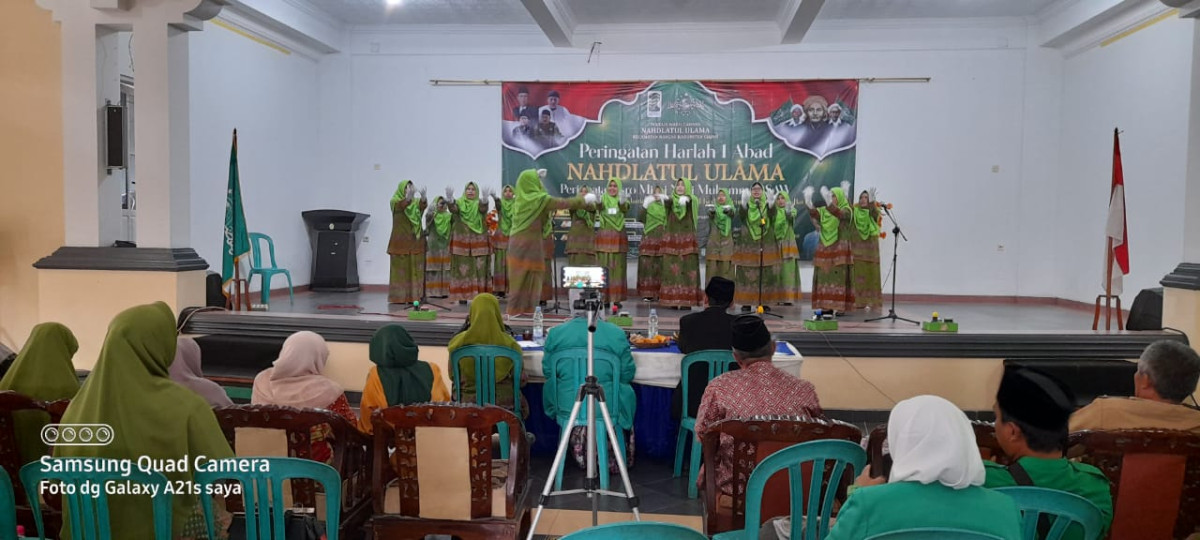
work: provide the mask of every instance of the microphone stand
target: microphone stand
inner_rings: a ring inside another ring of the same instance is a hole
[[[422,278],[422,291],[419,300],[405,308],[405,310],[412,310],[419,311],[425,306],[430,306],[439,308],[446,311],[453,311],[449,308],[439,304],[427,301],[427,276],[426,263],[423,263],[421,272]],[[424,235],[428,237],[429,233],[427,230]]]
[[[551,264],[551,278],[553,294],[553,306],[548,301],[546,307],[542,312],[547,313],[553,312],[558,313],[561,309],[559,302],[559,298],[558,283],[559,277],[557,269],[556,244],[553,229],[553,218],[554,214],[550,213],[546,218],[551,220],[552,229],[551,230],[551,247],[549,255]],[[575,216],[570,216],[573,220]]]
[[[884,320],[889,320],[894,321],[899,320],[915,324],[920,325],[918,321],[898,316],[896,312],[896,281],[898,250],[898,242],[902,238],[907,242],[907,238],[903,233],[898,223],[888,209],[886,205],[880,205],[888,219],[893,225],[892,231],[894,244],[892,261],[891,284],[891,304],[887,315],[865,320],[864,322],[872,322]]]
[[[765,236],[767,228],[767,219],[765,215],[770,208],[769,205],[760,211],[764,216],[760,217],[759,257],[758,274],[758,304],[753,311],[761,315],[768,315],[783,319],[782,315],[770,313],[770,308],[762,304],[763,286],[763,282],[765,273],[764,260],[764,248]]]

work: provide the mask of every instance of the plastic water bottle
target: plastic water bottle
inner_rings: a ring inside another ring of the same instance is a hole
[[[533,317],[533,341],[539,344],[539,345],[544,344],[544,321],[542,308],[539,305],[535,310]]]
[[[649,318],[648,336],[646,337],[652,338],[658,335],[658,323],[659,321],[656,309],[651,308]]]

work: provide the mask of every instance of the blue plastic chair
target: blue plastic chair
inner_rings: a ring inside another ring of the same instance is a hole
[[[269,236],[261,233],[249,233],[251,248],[251,266],[247,282],[251,282],[255,275],[261,275],[261,288],[260,295],[262,304],[270,304],[270,284],[274,275],[282,274],[287,278],[290,302],[294,305],[294,292],[290,272],[277,266],[273,241]],[[262,252],[260,246],[263,241],[267,244],[270,266],[264,267],[262,263]]]
[[[508,358],[513,364],[512,382],[514,403],[513,410],[517,418],[521,419],[520,398],[520,382],[522,367],[522,355],[508,347],[489,345],[468,345],[455,350],[451,356],[452,381],[454,388],[454,400],[462,402],[462,394],[460,369],[460,359],[473,358],[475,374],[475,403],[481,405],[498,405],[496,394],[496,358]],[[509,459],[509,431],[507,423],[497,424],[497,430],[500,436],[500,459]]]
[[[218,461],[231,462],[251,461],[261,463],[265,460],[267,472],[260,472],[259,467],[228,467],[232,471],[250,470],[246,472],[199,471],[195,473],[195,483],[205,486],[228,480],[236,480],[242,487],[242,496],[244,502],[247,540],[286,540],[284,497],[270,495],[283,493],[285,479],[313,479],[323,486],[326,499],[326,537],[330,540],[337,540],[340,521],[341,495],[341,479],[335,469],[323,463],[304,459],[281,457],[255,457],[250,458],[232,458]],[[213,501],[211,497],[200,497],[205,516],[209,538],[214,538],[214,524]]]
[[[685,356],[682,361],[681,368],[683,407],[677,438],[674,468],[674,478],[681,475],[685,444],[690,438],[690,459],[688,483],[688,498],[694,498],[698,496],[697,480],[701,458],[700,446],[695,434],[695,418],[688,415],[688,397],[690,393],[689,386],[697,382],[688,380],[692,364],[705,363],[708,369],[706,381],[710,381],[716,377],[729,371],[735,362],[731,350],[712,349],[696,351]]]
[[[569,362],[572,367],[573,378],[560,383],[570,386],[574,391],[584,384],[586,375],[587,349],[583,347],[575,347],[556,352],[550,359],[549,368],[544,374],[545,379],[544,394],[558,397],[558,370],[564,364]],[[612,376],[610,380],[600,380],[622,453],[626,452],[625,431],[617,424],[620,414],[620,405],[618,395],[620,380],[620,362],[616,355],[601,349],[594,349],[594,364],[598,374],[601,365],[608,364]],[[597,460],[601,489],[607,490],[609,485],[608,458],[609,445],[598,402],[595,411],[596,420]],[[560,427],[562,437],[569,437],[571,426],[565,425],[570,415],[571,403],[560,403],[557,408],[556,421]],[[561,490],[563,472],[566,460],[565,457],[556,472],[555,490]],[[587,426],[586,401],[581,407],[575,426]]]
[[[1022,513],[1022,537],[1029,540],[1062,540],[1072,523],[1078,523],[1084,533],[1083,540],[1095,540],[1101,537],[1104,528],[1102,515],[1099,509],[1089,501],[1077,495],[1062,491],[1030,486],[995,488],[1012,498]],[[1040,537],[1038,529],[1039,521],[1043,515],[1053,518],[1045,537]]]
[[[655,522],[622,522],[588,528],[564,536],[559,540],[614,540],[655,538],[657,540],[707,540],[705,535],[693,529],[676,524]]]
[[[1003,540],[1001,537],[967,530],[947,528],[915,528],[874,535],[865,540]]]
[[[16,531],[17,524],[16,513],[16,501],[11,480],[6,470],[0,467],[0,540],[17,540]]]
[[[845,440],[819,440],[794,445],[778,451],[768,456],[757,465],[747,480],[745,510],[745,528],[714,535],[713,540],[757,540],[761,522],[761,509],[763,493],[768,479],[783,469],[788,469],[790,504],[792,520],[791,538],[797,540],[816,540],[824,538],[828,533],[835,496],[848,466],[852,477],[856,476],[864,467],[868,457],[860,445]],[[807,490],[807,509],[804,504],[806,488],[803,484],[802,465],[811,462],[811,473]],[[831,462],[832,468],[828,477],[824,475],[827,462]],[[823,489],[823,480],[828,482]],[[808,519],[797,519],[805,515]]]
[[[36,461],[22,467],[19,474],[29,502],[39,536],[46,539],[38,489],[43,480],[60,482],[76,487],[74,494],[63,494],[70,517],[70,526],[74,537],[86,540],[111,540],[108,497],[103,488],[109,481],[124,482],[128,481],[158,486],[158,494],[152,498],[155,540],[172,540],[172,495],[165,492],[169,480],[159,472],[145,473],[132,466],[129,475],[122,475],[121,460],[97,458],[47,458],[57,462],[73,462],[73,465],[61,467],[65,472],[43,472],[41,461]],[[101,488],[98,494],[85,493],[81,486],[86,483]],[[89,466],[79,462],[92,462]]]

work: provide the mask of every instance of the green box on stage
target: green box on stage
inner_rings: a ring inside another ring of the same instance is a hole
[[[613,316],[606,319],[611,323],[619,327],[632,327],[633,323],[633,318],[626,316]]]
[[[428,310],[430,311],[422,310],[408,311],[408,319],[420,321],[431,321],[437,319],[437,311]]]
[[[813,320],[809,319],[804,321],[804,329],[811,331],[834,331],[838,330],[838,320]]]
[[[933,332],[954,333],[958,332],[958,325],[956,322],[936,321],[927,321],[922,323],[922,329],[927,332]]]

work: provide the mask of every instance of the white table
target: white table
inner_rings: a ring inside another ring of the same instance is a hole
[[[672,347],[668,349],[631,349],[636,366],[636,373],[633,382],[637,384],[667,388],[674,388],[679,384],[681,376],[681,366],[684,355],[678,352],[676,348]],[[775,366],[797,377],[801,375],[803,357],[790,343],[780,342],[772,361]],[[542,348],[537,346],[529,347],[530,342],[520,342],[523,350],[523,372],[528,374],[531,382],[544,382],[544,377],[542,366],[543,352]]]

